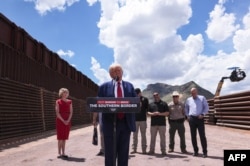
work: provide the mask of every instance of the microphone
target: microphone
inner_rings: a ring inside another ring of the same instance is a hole
[[[115,76],[114,79],[115,81],[119,81],[119,76]]]

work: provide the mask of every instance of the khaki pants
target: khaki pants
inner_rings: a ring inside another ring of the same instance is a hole
[[[151,126],[150,130],[151,136],[150,148],[150,152],[154,152],[155,151],[155,147],[157,132],[159,132],[160,138],[160,144],[161,152],[164,153],[166,152],[166,126]]]
[[[101,148],[100,151],[104,153],[105,152],[104,149],[105,149],[104,146],[104,138],[103,134],[102,127],[103,126],[99,125],[100,139],[101,144]]]
[[[141,135],[141,142],[142,152],[146,152],[147,144],[146,134],[147,122],[145,121],[136,121],[136,130],[137,131],[133,132],[133,144],[132,146],[134,151],[138,150],[137,149],[138,139],[138,133],[140,129]]]

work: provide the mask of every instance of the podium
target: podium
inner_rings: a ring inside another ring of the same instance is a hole
[[[138,97],[126,97],[122,98],[108,97],[90,97],[88,98],[87,99],[87,111],[90,112],[95,112],[110,113],[114,114],[113,129],[113,150],[114,154],[113,159],[113,166],[116,166],[116,126],[117,118],[116,114],[120,112],[127,113],[136,113],[140,112],[140,98]]]

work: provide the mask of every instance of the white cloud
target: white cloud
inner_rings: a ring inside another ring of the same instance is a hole
[[[89,5],[90,6],[91,6],[99,0],[86,0]]]
[[[61,57],[69,57],[69,58],[73,57],[75,53],[74,52],[70,50],[64,51],[61,49],[57,51],[57,54]]]
[[[233,39],[234,44],[234,48],[239,52],[244,52],[250,50],[249,44],[250,42],[250,29],[246,29],[248,30],[238,30],[235,35]]]
[[[249,12],[243,17],[243,21],[244,29],[239,29],[241,30],[236,31],[235,35],[233,39],[234,45],[234,47],[238,52],[243,53],[249,51],[250,49],[249,45],[250,41],[250,12]]]
[[[224,7],[222,2],[218,3],[220,4],[215,5],[214,9],[211,13],[210,11],[210,19],[208,22],[206,33],[209,39],[213,40],[217,42],[221,42],[227,39],[232,36],[235,31],[239,28],[239,25],[235,24],[236,17],[235,16],[233,13],[225,13],[225,7]]]
[[[98,78],[99,82],[98,84],[100,84],[109,80],[111,80],[109,73],[107,70],[101,68],[100,65],[94,57],[91,57],[91,62],[92,66],[91,69],[93,72],[95,77]]]
[[[101,5],[101,16],[98,23],[99,33],[99,39],[102,44],[114,50],[114,62],[122,64],[124,71],[124,79],[130,81],[137,87],[144,89],[147,85],[152,83],[161,82],[173,85],[180,85],[190,81],[194,81],[203,87],[214,93],[221,77],[230,75],[231,71],[227,70],[227,67],[238,66],[244,69],[247,75],[250,71],[249,60],[250,62],[250,50],[247,44],[250,42],[250,15],[248,11],[243,18],[237,18],[235,13],[228,13],[224,4],[228,2],[225,0],[219,0],[218,3],[210,13],[206,33],[211,42],[215,41],[215,44],[219,42],[223,43],[226,40],[232,40],[235,51],[230,53],[225,53],[226,48],[222,48],[214,55],[207,55],[203,54],[206,42],[206,38],[202,37],[203,32],[196,34],[189,34],[186,39],[176,33],[179,28],[185,28],[192,16],[191,0],[92,0],[86,0],[90,7],[99,1]],[[36,9],[42,15],[53,10],[63,11],[69,6],[80,0],[25,0],[35,3]],[[250,82],[250,78],[248,75],[243,81],[235,83],[228,80],[224,83],[221,94],[225,94],[250,89],[250,85],[246,84]],[[91,69],[98,80],[100,84],[111,79],[107,69],[102,68],[100,63],[92,56],[91,61],[92,66]],[[72,57],[75,52],[59,50],[57,53],[63,57]],[[237,23],[242,24],[242,29]]]
[[[33,2],[35,4],[35,8],[38,12],[38,13],[42,15],[46,15],[48,13],[46,12],[51,12],[53,10],[64,11],[66,9],[67,5],[68,7],[81,0],[23,0],[29,2]]]
[[[128,0],[125,5],[119,7],[118,9],[118,4],[111,5],[111,3],[106,3],[106,1],[101,1],[102,6],[102,16],[98,25],[100,29],[100,41],[104,44],[110,47],[116,47],[117,43],[119,45],[123,45],[125,41],[136,42],[137,42],[138,38],[141,38],[155,42],[166,39],[166,38],[175,34],[176,29],[183,25],[188,24],[188,19],[191,15],[191,10],[188,5],[190,2],[186,0],[180,1],[166,1],[160,0],[156,1],[152,0],[145,1],[135,0]],[[176,17],[180,17],[177,20]]]
[[[74,64],[72,64],[70,65],[76,68],[77,66]]]
[[[243,17],[243,24],[244,24],[244,27],[245,29],[250,29],[250,11]],[[249,9],[250,10],[250,9]]]
[[[207,31],[209,38],[217,42],[222,42],[230,37],[234,38],[234,44],[237,52],[225,53],[222,48],[217,54],[208,56],[202,54],[204,47],[204,37],[200,34],[191,34],[184,40],[176,33],[177,29],[189,23],[189,20],[192,16],[192,11],[189,0],[128,0],[120,4],[116,1],[109,2],[105,0],[99,0],[102,8],[102,14],[98,26],[100,30],[99,38],[101,43],[114,50],[114,61],[121,64],[124,70],[124,79],[133,83],[136,87],[145,88],[149,84],[159,82],[166,83],[172,85],[180,85],[190,81],[194,81],[203,87],[214,93],[221,77],[230,75],[231,71],[226,69],[229,67],[238,66],[246,70],[246,73],[250,72],[250,68],[247,64],[250,60],[250,51],[246,50],[249,36],[245,37],[245,43],[241,42],[240,37],[248,34],[246,29],[242,29],[235,24],[236,18],[234,14],[229,14],[225,13],[225,9],[222,4],[226,2],[221,0],[210,14],[210,19]],[[250,89],[250,86],[247,84],[250,80],[248,76],[243,81],[235,83],[230,82],[230,80],[225,81],[221,95],[243,90]],[[107,79],[107,73],[103,75],[97,72],[105,73],[101,67],[101,64],[92,57],[92,69],[96,77],[101,82]],[[247,14],[243,19],[246,28],[249,24],[249,17]]]

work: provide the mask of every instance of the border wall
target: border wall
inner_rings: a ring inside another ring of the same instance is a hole
[[[55,53],[48,49],[43,43],[39,42],[33,38],[23,29],[17,26],[0,13],[0,94],[0,145],[4,142],[33,134],[37,134],[56,129],[55,128],[55,101],[58,97],[58,90],[63,87],[68,88],[70,92],[70,97],[73,101],[73,110],[72,125],[74,126],[86,124],[90,124],[92,121],[91,114],[86,111],[86,97],[93,97],[97,95],[98,86],[91,80],[79,71],[62,59]]]
[[[71,95],[75,97],[84,99],[88,96],[95,96],[99,87],[91,80],[86,76],[62,59],[55,53],[48,49],[43,43],[39,42],[31,37],[27,32],[13,23],[0,13],[0,77],[5,78],[19,82],[29,84],[35,85],[39,87],[42,87],[50,91],[58,91],[60,87],[65,87],[69,88]]]

